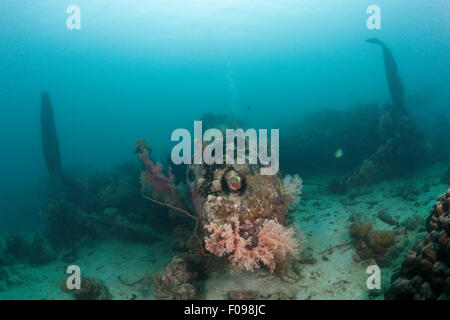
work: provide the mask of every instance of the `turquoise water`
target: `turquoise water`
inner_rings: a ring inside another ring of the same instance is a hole
[[[50,93],[60,147],[63,173],[78,180],[131,161],[138,167],[138,159],[133,152],[137,139],[144,139],[152,146],[154,159],[168,154],[175,144],[169,140],[173,130],[183,127],[193,132],[193,120],[200,120],[205,113],[227,114],[245,122],[246,128],[280,128],[280,168],[282,173],[299,174],[306,181],[330,174],[325,180],[347,176],[378,148],[379,137],[370,135],[359,141],[340,126],[343,117],[347,124],[364,123],[353,130],[369,131],[370,123],[365,123],[367,112],[357,113],[359,106],[372,104],[381,109],[391,102],[381,49],[364,41],[368,38],[377,38],[386,43],[395,58],[405,89],[405,107],[425,137],[428,150],[416,148],[420,157],[427,153],[426,162],[419,167],[421,171],[442,164],[442,176],[450,161],[449,60],[449,2],[445,0],[375,1],[381,10],[381,30],[369,30],[366,24],[369,15],[365,11],[374,1],[279,0],[246,1],[162,0],[148,1],[134,0],[98,1],[4,0],[0,3],[0,133],[1,138],[0,237],[17,234],[29,239],[46,224],[38,213],[52,196],[41,144],[40,109],[42,90]],[[70,15],[65,9],[76,4],[81,10],[81,29],[70,30],[65,23]],[[345,152],[342,160],[332,156],[339,147]],[[297,128],[306,129],[298,139],[292,133]],[[443,186],[430,197],[436,197],[447,189]],[[346,112],[355,113],[350,120],[341,114]],[[337,110],[338,115],[321,111],[328,109]],[[320,138],[325,131],[330,138]],[[405,178],[417,173],[413,169]],[[318,120],[310,115],[318,112]]]

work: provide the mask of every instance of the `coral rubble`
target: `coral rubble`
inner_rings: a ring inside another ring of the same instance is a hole
[[[347,185],[343,182],[337,179],[331,179],[328,184],[328,191],[332,194],[342,195],[346,193],[347,191]]]
[[[259,296],[258,292],[256,292],[252,290],[241,290],[239,291],[235,290],[231,290],[227,292],[227,298],[230,300],[255,300]]]
[[[441,195],[433,206],[429,215],[426,221],[428,233],[425,239],[417,241],[412,250],[408,252],[402,264],[399,272],[393,275],[391,282],[391,287],[387,292],[386,297],[392,299],[442,299],[446,300],[450,299],[450,242],[449,238],[450,230],[450,187],[445,193]]]
[[[111,295],[107,287],[102,280],[97,278],[93,278],[81,277],[81,284],[80,289],[76,289],[72,290],[73,295],[76,300],[108,300],[112,299]]]
[[[359,221],[355,221],[351,227],[350,232],[350,236],[354,239],[356,247],[355,250],[359,257],[363,260],[373,258],[377,261],[381,261],[386,253],[390,249],[394,242],[395,234],[391,231],[384,231],[373,230],[371,224]]]
[[[154,280],[155,288],[155,295],[158,299],[167,300],[191,300],[200,298],[200,292],[198,288],[194,283],[194,274],[189,269],[188,263],[180,256],[175,256],[165,269],[160,272],[156,275]]]
[[[56,258],[56,252],[43,234],[39,233],[35,236],[32,245],[32,249],[30,255],[30,263],[41,264],[48,263],[54,261]]]
[[[18,261],[28,262],[32,251],[32,245],[26,240],[19,236],[13,235],[6,238],[6,245],[4,253],[8,256],[12,257]]]

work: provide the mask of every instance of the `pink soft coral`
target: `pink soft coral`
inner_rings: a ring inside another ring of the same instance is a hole
[[[260,267],[261,264],[267,266],[272,273],[277,263],[287,259],[288,257],[298,253],[298,243],[294,236],[294,231],[286,228],[274,220],[265,220],[259,228],[256,239],[257,243],[252,246],[252,241],[255,240],[250,237],[246,239],[239,233],[243,228],[239,228],[239,223],[236,218],[233,223],[217,224],[213,222],[204,227],[210,234],[205,239],[205,244],[206,250],[220,257],[227,255],[234,268],[238,270],[246,269],[251,271]]]
[[[155,164],[154,162],[150,160],[151,147],[147,145],[146,141],[139,140],[136,147],[135,153],[137,153],[145,169],[142,173],[141,178],[141,184],[144,189],[150,189],[152,193],[158,198],[170,196],[176,194],[175,179],[169,167],[167,172],[167,176],[163,173],[163,169],[160,163]]]
[[[143,165],[143,170],[141,174],[141,180],[142,192],[144,197],[161,205],[163,205],[169,208],[169,214],[175,214],[175,210],[181,212],[197,220],[197,219],[189,214],[185,209],[175,185],[175,178],[171,172],[170,166],[167,171],[167,175],[163,174],[163,169],[160,163],[155,164],[154,162],[150,160],[151,147],[143,140],[138,140],[135,153],[137,153]]]
[[[175,193],[176,189],[174,182],[176,181],[169,167],[166,177],[162,170],[162,166],[160,163],[154,164],[152,161],[148,160],[149,164],[148,168],[150,172],[151,176],[149,176],[153,188],[157,189],[160,193]]]

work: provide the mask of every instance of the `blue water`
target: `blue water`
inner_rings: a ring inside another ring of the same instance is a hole
[[[449,38],[450,24],[448,20],[450,5],[447,0],[420,1],[416,0],[404,1],[377,0],[376,4],[381,8],[382,30],[368,30],[366,26],[366,9],[373,1],[345,1],[261,0],[257,1],[199,0],[178,1],[96,0],[51,1],[47,0],[2,0],[0,4],[0,132],[1,139],[0,194],[0,233],[33,230],[41,221],[37,213],[48,197],[46,169],[41,150],[39,113],[41,90],[49,90],[53,103],[64,171],[74,175],[90,173],[136,159],[132,152],[137,139],[143,138],[150,142],[156,155],[171,150],[170,133],[178,127],[192,130],[193,122],[206,112],[234,114],[254,128],[284,128],[301,119],[306,112],[323,108],[345,109],[357,101],[387,103],[390,99],[380,50],[364,42],[367,37],[378,37],[388,44],[395,57],[405,85],[408,108],[429,137],[440,138],[450,117],[448,102],[450,97]],[[66,28],[67,8],[72,3],[81,8],[81,30],[70,30]]]

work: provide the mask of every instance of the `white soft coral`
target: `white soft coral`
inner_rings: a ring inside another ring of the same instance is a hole
[[[289,209],[294,209],[298,204],[300,200],[301,193],[303,185],[303,182],[301,178],[296,174],[297,175],[286,175],[284,179],[283,178],[284,199],[287,204]]]

